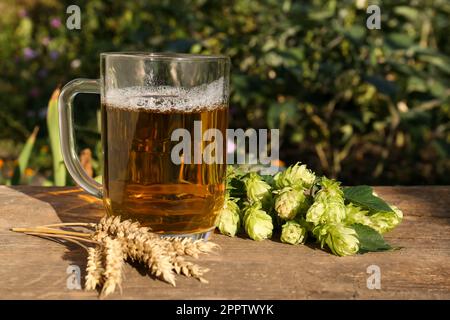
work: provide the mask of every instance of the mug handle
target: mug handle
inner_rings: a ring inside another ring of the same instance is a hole
[[[100,94],[100,81],[95,79],[75,79],[64,86],[60,94],[58,102],[60,140],[63,159],[67,169],[71,176],[80,187],[90,194],[98,198],[102,199],[103,195],[102,185],[100,184],[91,177],[87,175],[80,162],[75,150],[75,144],[73,122],[73,114],[72,110],[73,100],[78,93],[89,93]]]

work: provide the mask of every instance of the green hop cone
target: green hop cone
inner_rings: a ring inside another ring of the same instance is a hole
[[[237,204],[234,199],[227,198],[222,209],[219,212],[218,221],[217,219],[216,225],[220,232],[225,235],[232,237],[234,237],[239,230],[241,222],[240,210]]]
[[[358,206],[350,203],[351,204],[346,205],[346,215],[345,222],[347,225],[351,225],[357,223],[365,225],[370,227],[374,229],[381,234],[385,233],[393,229],[402,221],[403,215],[401,211],[395,206],[390,206],[393,210],[393,212],[378,212],[370,215],[368,211]]]
[[[280,189],[287,187],[300,187],[308,189],[312,186],[316,178],[315,174],[311,170],[307,169],[306,165],[301,165],[300,163],[296,163],[296,164],[289,167],[285,170],[276,174],[274,180],[275,188]]]
[[[356,254],[359,250],[359,242],[356,231],[352,227],[347,227],[340,223],[331,223],[329,224],[319,225],[314,228],[313,233],[314,235],[320,243],[322,249],[325,243],[329,247],[333,254],[340,256],[346,256]]]
[[[306,224],[303,219],[299,220],[290,220],[283,224],[282,229],[281,236],[280,240],[284,243],[295,245],[306,242],[308,232]]]
[[[307,198],[304,193],[303,189],[294,189],[289,187],[285,187],[276,194],[275,199],[275,203],[274,207],[279,217],[286,220],[290,220],[295,218],[297,214],[306,212],[310,204]]]
[[[247,234],[250,238],[256,241],[260,241],[271,237],[274,226],[273,227],[272,217],[263,210],[261,208],[261,203],[257,202],[245,208],[244,215],[244,227]]]
[[[246,190],[247,198],[250,203],[260,202],[263,208],[267,208],[271,207],[272,201],[271,186],[262,179],[261,176],[254,172],[250,172],[245,179],[245,186]]]
[[[306,220],[314,224],[315,225],[331,223],[338,223],[345,219],[346,213],[346,208],[344,202],[343,192],[340,187],[340,183],[334,180],[323,177],[322,176],[321,181],[322,188],[318,191],[314,197],[314,202],[308,210],[306,214]]]
[[[369,216],[371,221],[371,225],[370,226],[381,234],[385,233],[393,229],[401,222],[403,218],[403,214],[401,210],[396,207],[391,205],[390,207],[394,211],[388,212],[378,212]]]
[[[368,215],[369,211],[364,209],[359,206],[358,206],[351,203],[347,204],[345,208],[346,212],[345,222],[347,225],[351,225],[357,223],[372,227],[371,225],[372,223],[370,218]]]

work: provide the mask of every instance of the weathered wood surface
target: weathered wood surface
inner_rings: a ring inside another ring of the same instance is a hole
[[[400,207],[406,215],[403,223],[385,237],[390,243],[404,249],[385,253],[371,253],[349,257],[340,258],[318,249],[314,245],[302,246],[290,246],[274,241],[256,242],[241,238],[229,238],[215,233],[213,240],[221,246],[220,254],[201,257],[200,264],[211,269],[207,276],[210,284],[202,284],[194,280],[178,276],[177,288],[143,275],[129,266],[125,269],[126,279],[123,286],[123,294],[113,294],[110,298],[137,299],[314,299],[318,298],[345,299],[450,299],[450,187],[376,187],[375,191],[390,202]],[[84,275],[86,255],[83,249],[9,231],[13,227],[75,221],[95,222],[104,212],[101,203],[75,188],[11,187],[0,186],[0,299],[97,299],[96,293],[66,289],[66,268],[70,265],[79,265]],[[369,290],[366,285],[368,275],[366,271],[369,265],[378,265],[381,269],[381,290]]]

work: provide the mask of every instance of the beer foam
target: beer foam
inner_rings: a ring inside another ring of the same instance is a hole
[[[183,87],[164,86],[144,87],[130,87],[118,89],[111,89],[106,92],[105,99],[105,103],[111,108],[117,108],[129,110],[144,110],[160,112],[195,112],[195,111],[215,109],[222,106],[226,103],[227,88],[225,86],[223,77],[209,84],[202,85],[188,89]]]

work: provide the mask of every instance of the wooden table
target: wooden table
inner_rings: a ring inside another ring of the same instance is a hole
[[[144,275],[127,265],[125,272],[126,279],[123,286],[123,294],[115,293],[109,298],[139,299],[330,299],[450,299],[450,186],[437,187],[376,187],[375,191],[389,202],[403,210],[405,217],[403,223],[385,237],[390,244],[404,248],[397,251],[359,255],[348,257],[337,257],[319,249],[314,244],[303,246],[292,246],[273,241],[257,242],[242,238],[230,238],[217,234],[213,235],[213,241],[221,246],[220,254],[203,256],[199,264],[212,269],[206,276],[210,283],[204,284],[192,279],[177,276],[177,288]],[[0,186],[0,299],[97,299],[97,293],[66,289],[67,269],[71,264],[79,266],[84,277],[86,255],[84,250],[72,245],[68,246],[39,238],[9,231],[11,227],[40,225],[61,222],[95,222],[105,213],[100,202],[76,188],[53,188],[22,186],[15,187]],[[367,268],[371,265],[378,265],[381,271],[381,290],[367,288]]]

